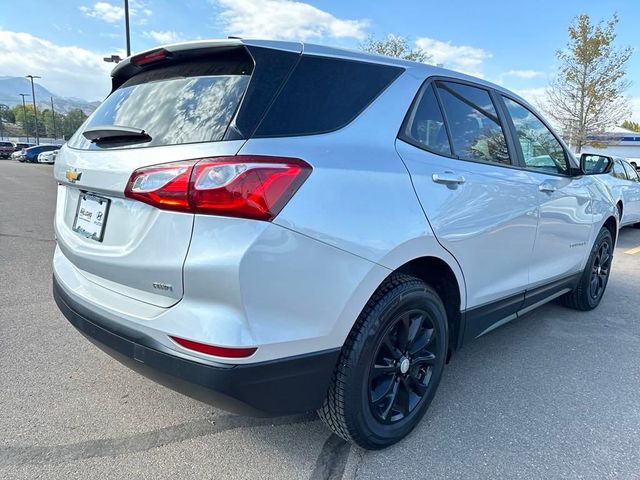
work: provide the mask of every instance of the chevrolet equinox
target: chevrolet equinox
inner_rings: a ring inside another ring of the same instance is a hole
[[[450,354],[467,342],[557,297],[568,307],[586,311],[597,307],[607,286],[619,222],[615,203],[602,183],[585,173],[563,142],[527,102],[503,88],[476,78],[419,63],[308,44],[231,39],[170,45],[131,56],[113,69],[111,94],[60,151],[53,171],[58,184],[53,289],[58,307],[78,330],[109,354],[160,383],[232,412],[257,415],[284,415],[315,410],[334,433],[367,449],[380,449],[402,439],[417,425],[432,401]]]

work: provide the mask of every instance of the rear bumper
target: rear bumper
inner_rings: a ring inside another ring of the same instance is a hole
[[[340,352],[340,348],[293,357],[251,364],[231,365],[214,362],[205,362],[200,359],[189,360],[172,354],[171,350],[145,334],[103,317],[72,299],[54,276],[53,283],[53,295],[58,306],[67,319],[85,336],[104,351],[130,368],[157,382],[184,394],[231,412],[256,416],[272,416],[293,414],[314,410],[321,406]]]

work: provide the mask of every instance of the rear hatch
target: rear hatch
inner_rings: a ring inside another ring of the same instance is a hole
[[[88,280],[125,295],[159,306],[170,307],[183,297],[182,269],[190,243],[194,220],[194,214],[162,210],[126,197],[124,191],[133,172],[140,168],[164,163],[236,154],[249,134],[238,118],[239,106],[253,93],[250,84],[256,71],[253,55],[242,45],[224,45],[211,48],[187,49],[183,52],[162,49],[163,55],[151,55],[152,61],[144,62],[150,53],[143,54],[139,65],[135,64],[136,57],[114,69],[114,90],[58,154],[53,174],[59,183],[56,219],[56,234],[60,249]],[[263,95],[259,95],[259,103],[269,104]]]

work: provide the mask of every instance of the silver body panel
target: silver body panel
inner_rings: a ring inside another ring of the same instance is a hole
[[[489,83],[435,67],[354,52],[297,43],[227,40],[167,46],[168,50],[244,44],[402,66],[407,70],[353,121],[338,131],[317,135],[104,151],[83,151],[62,147],[53,172],[59,184],[55,224],[58,243],[54,260],[54,274],[64,289],[78,302],[105,317],[138,329],[182,356],[187,352],[169,339],[169,334],[219,346],[258,346],[255,355],[228,363],[251,363],[340,347],[369,298],[392,271],[417,258],[434,257],[446,263],[457,278],[462,312],[582,270],[598,230],[616,212],[611,195],[601,182],[590,177],[558,178],[519,169],[440,157],[398,140],[398,130],[421,84],[431,75],[463,79],[501,90]],[[310,176],[276,218],[270,222],[162,211],[124,197],[123,190],[135,168],[168,162],[240,153],[300,157],[314,167]],[[111,208],[103,243],[84,238],[71,229],[81,190],[110,198]],[[433,182],[433,175],[450,171],[465,176],[465,184],[453,189]],[[546,180],[557,183],[555,194],[541,193],[538,186]],[[66,179],[68,169],[83,172],[76,184]],[[154,290],[153,282],[172,285],[171,291]],[[189,357],[209,357],[190,351]],[[126,68],[128,59],[115,69]]]

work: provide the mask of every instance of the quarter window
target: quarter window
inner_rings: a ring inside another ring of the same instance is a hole
[[[452,82],[437,82],[437,87],[449,127],[453,144],[453,153],[460,158],[466,160],[496,162],[503,164],[511,164],[505,136],[489,92],[483,89]]]
[[[446,129],[441,111],[432,85],[429,85],[421,91],[417,102],[414,105],[405,124],[401,137],[419,145],[435,153],[447,155],[451,155],[451,150]]]
[[[503,97],[508,111],[513,121],[522,150],[525,164],[527,168],[533,169],[552,174],[568,174],[569,170],[565,150],[554,135],[534,113],[518,103],[508,98]]]

